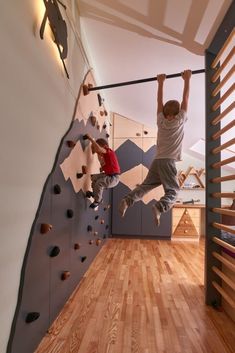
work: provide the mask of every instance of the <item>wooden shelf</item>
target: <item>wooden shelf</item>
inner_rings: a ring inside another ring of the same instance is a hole
[[[203,168],[199,169],[201,170],[197,170],[192,166],[190,166],[186,172],[182,171],[179,171],[178,176],[179,183],[181,190],[200,190],[205,189],[205,187],[203,182],[201,178],[204,173],[205,175],[205,169]],[[193,177],[198,184],[196,184],[200,186],[198,187],[184,187],[185,183],[190,177]]]

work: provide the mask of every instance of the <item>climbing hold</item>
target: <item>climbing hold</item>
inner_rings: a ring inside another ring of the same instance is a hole
[[[61,280],[63,280],[63,281],[69,278],[71,274],[69,271],[64,271],[61,275]]]
[[[99,217],[99,215],[96,215],[95,218],[96,221]]]
[[[92,226],[90,225],[87,226],[87,231],[90,232],[92,231]]]
[[[25,319],[25,321],[26,323],[30,323],[37,320],[40,316],[40,313],[38,312],[32,312],[28,313]]]
[[[107,125],[105,123],[103,126],[103,129],[106,129]]]
[[[82,172],[83,174],[87,174],[87,166],[83,165],[82,168]]]
[[[44,234],[48,232],[52,229],[52,225],[50,224],[46,224],[42,223],[40,229],[41,234]]]
[[[102,104],[102,99],[99,93],[97,95],[99,106],[103,105]]]
[[[75,243],[74,246],[74,250],[76,250],[80,249],[80,247],[79,243]]]
[[[96,126],[98,130],[100,129],[100,125],[98,123]]]
[[[58,256],[58,255],[60,252],[60,248],[58,246],[54,246],[50,252],[50,257],[54,257]]]
[[[83,174],[84,173],[77,173],[76,175],[77,179],[78,179],[82,178]]]
[[[108,229],[109,227],[109,225],[106,225],[105,229]]]
[[[90,118],[92,126],[95,126],[97,118],[96,120],[96,118],[93,114],[89,116],[91,117]]]
[[[100,111],[100,115],[103,116],[104,114],[104,112],[102,111]]]
[[[89,240],[89,244],[92,245],[94,241],[93,240]]]
[[[105,116],[109,115],[108,114],[106,110],[104,110],[104,111]]]
[[[72,209],[68,209],[67,212],[67,217],[69,218],[73,218],[74,213]]]
[[[97,230],[96,232],[95,230],[93,234],[95,235],[93,236],[95,236],[99,235],[98,234]]]
[[[94,197],[94,193],[91,191],[86,191],[86,194],[85,195],[87,198]]]
[[[109,138],[110,135],[107,133],[106,134],[106,138]]]
[[[101,239],[96,239],[96,245],[99,246],[101,242]]]
[[[88,95],[89,93],[89,88],[92,88],[94,86],[91,84],[85,85],[84,83],[83,88],[83,92],[84,96]]]
[[[100,224],[104,224],[105,220],[104,222],[104,219],[101,219],[100,222]]]
[[[68,140],[67,142],[67,146],[71,148],[75,147],[76,144],[77,143],[71,140]]]
[[[136,137],[137,135],[138,137],[142,135],[140,133],[136,133]]]
[[[88,135],[86,134],[84,135],[83,136],[83,140],[87,140],[88,139]]]
[[[148,133],[148,131],[144,130],[144,134],[147,135]]]
[[[55,186],[54,184],[54,194],[60,194],[61,193],[61,189],[60,185],[56,184]]]
[[[81,258],[81,262],[84,262],[85,261],[87,257],[86,256],[82,256]]]

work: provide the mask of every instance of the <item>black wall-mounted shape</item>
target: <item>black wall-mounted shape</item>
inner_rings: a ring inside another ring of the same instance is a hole
[[[69,78],[69,75],[66,67],[64,61],[67,58],[68,50],[67,35],[68,37],[67,30],[67,26],[62,16],[59,8],[58,3],[66,9],[66,7],[61,1],[57,0],[43,0],[46,8],[42,23],[40,29],[40,38],[43,39],[45,27],[47,19],[48,19],[52,31],[54,36],[54,40],[57,46],[64,68],[67,78]]]

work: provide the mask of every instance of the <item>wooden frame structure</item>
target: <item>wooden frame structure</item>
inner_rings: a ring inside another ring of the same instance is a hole
[[[221,184],[235,179],[235,175],[221,176],[221,167],[226,165],[235,161],[235,157],[233,157],[221,160],[221,152],[226,148],[235,144],[235,137],[221,145],[221,136],[235,126],[235,119],[227,123],[226,118],[230,112],[234,111],[235,105],[234,101],[222,111],[222,104],[228,100],[234,92],[235,88],[234,82],[222,95],[221,90],[230,79],[234,77],[235,69],[234,65],[228,71],[221,80],[225,70],[234,59],[235,49],[231,44],[235,37],[234,19],[235,7],[235,3],[233,2],[213,40],[210,46],[206,51],[206,242],[205,275],[206,303],[215,306],[221,306],[225,301],[227,309],[230,308],[235,314],[235,287],[233,274],[235,277],[235,247],[221,239],[221,231],[229,232],[235,238],[235,229],[222,223],[223,214],[235,218],[235,211],[223,208],[221,200],[225,197],[235,200],[235,191],[226,193],[221,192]],[[232,280],[227,275],[226,269],[232,272]],[[221,124],[222,119],[226,124],[222,129]],[[230,253],[230,256],[223,256],[224,252]]]

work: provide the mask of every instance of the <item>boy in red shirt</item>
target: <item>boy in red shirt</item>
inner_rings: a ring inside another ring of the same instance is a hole
[[[102,173],[91,175],[92,184],[91,184],[93,192],[88,191],[86,194],[87,197],[94,197],[94,201],[89,207],[95,210],[102,201],[102,196],[104,188],[112,188],[116,186],[119,182],[120,168],[117,157],[114,151],[110,149],[108,143],[105,139],[101,138],[94,140],[89,134],[85,134],[85,138],[91,140],[91,147],[93,153],[97,153],[101,166]]]

